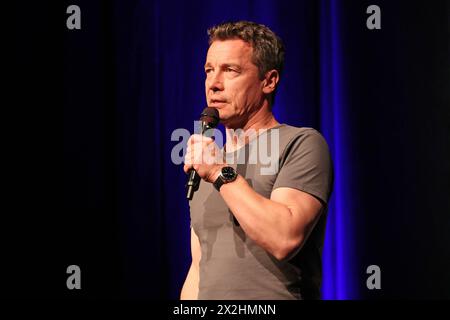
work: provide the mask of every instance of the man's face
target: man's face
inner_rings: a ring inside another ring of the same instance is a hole
[[[246,121],[250,115],[257,111],[262,104],[264,96],[262,89],[262,80],[260,80],[257,66],[252,61],[253,49],[251,45],[239,39],[232,39],[234,40],[214,41],[209,48],[207,55],[205,66],[206,79],[205,84],[206,99],[209,107],[213,107],[218,109],[220,117],[222,123],[228,127],[238,127]]]

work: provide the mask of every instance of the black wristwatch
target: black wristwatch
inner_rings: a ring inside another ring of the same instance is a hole
[[[213,184],[215,188],[216,188],[219,192],[222,185],[228,183],[232,182],[237,179],[237,174],[234,168],[229,166],[227,166],[222,168],[217,179],[216,180]]]

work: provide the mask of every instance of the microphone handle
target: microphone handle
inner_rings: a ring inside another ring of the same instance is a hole
[[[198,190],[200,182],[200,177],[197,172],[193,169],[192,168],[189,172],[189,177],[186,187],[187,185],[187,196],[186,196],[188,200],[192,200],[194,193],[194,192]]]
[[[187,194],[186,196],[188,200],[192,200],[194,193],[198,190],[201,178],[200,177],[197,172],[193,169],[192,168],[189,172],[189,176],[188,181],[186,185],[187,189]],[[208,129],[210,129],[209,125],[202,124],[202,135],[204,135]]]

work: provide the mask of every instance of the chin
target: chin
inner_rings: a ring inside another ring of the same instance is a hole
[[[239,121],[235,121],[237,120],[232,118],[228,118],[222,119],[222,117],[220,121],[226,128],[233,129],[237,129],[241,126],[240,125]]]
[[[219,115],[220,123],[221,123],[226,126],[230,126],[231,127],[236,125],[237,123],[235,122],[239,122],[237,118],[236,120],[236,115],[232,114],[234,113],[230,111],[228,111],[224,108],[217,108]]]

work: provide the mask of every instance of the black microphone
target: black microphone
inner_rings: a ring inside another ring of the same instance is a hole
[[[219,121],[219,113],[217,109],[209,107],[206,107],[201,114],[200,118],[202,129],[202,135],[206,134],[207,130],[214,128],[218,125]],[[189,177],[188,181],[186,185],[187,189],[187,199],[192,200],[194,192],[198,190],[200,182],[200,177],[197,172],[192,168],[189,172]]]

